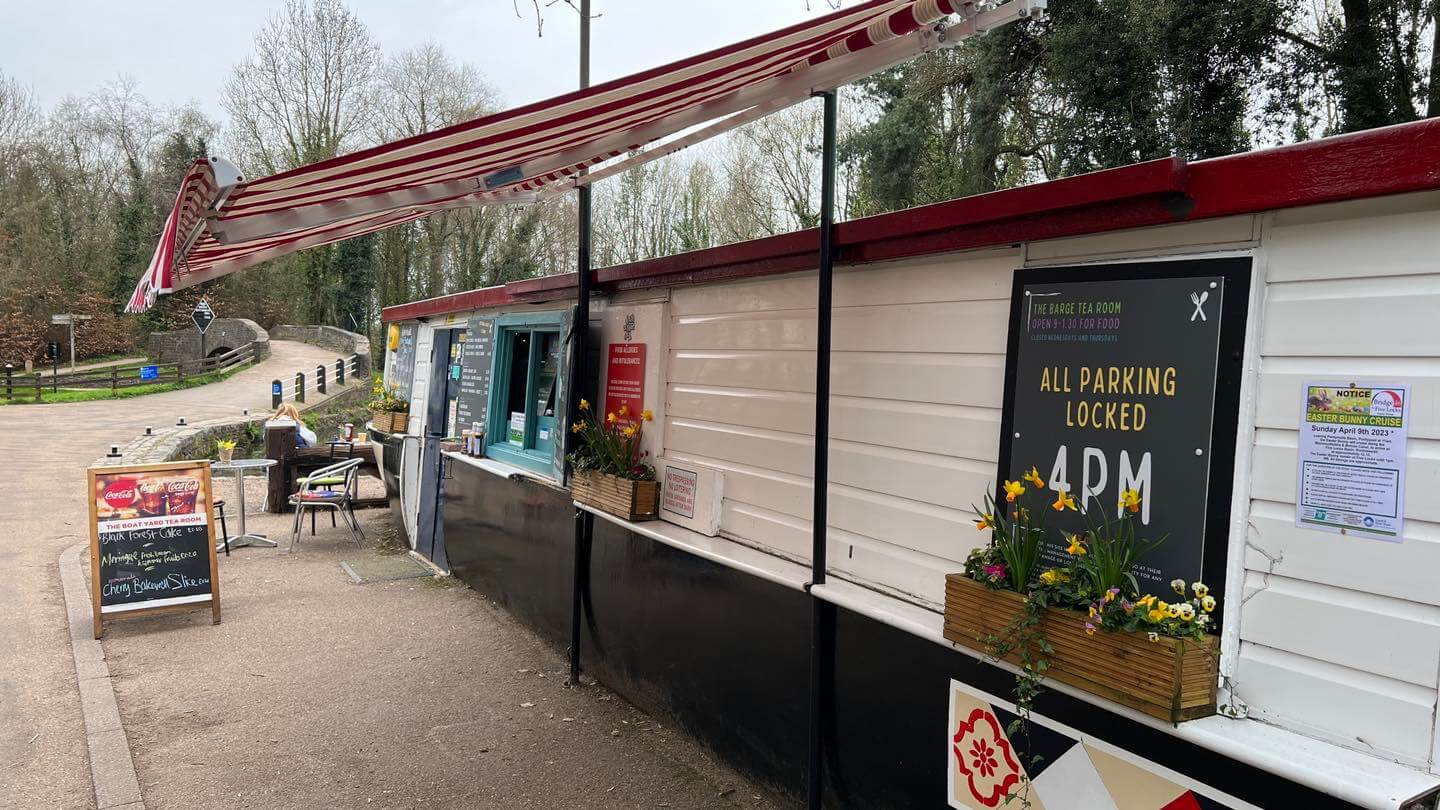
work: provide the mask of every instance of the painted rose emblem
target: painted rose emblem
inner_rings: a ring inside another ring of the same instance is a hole
[[[992,713],[976,707],[966,721],[961,723],[953,739],[953,752],[957,759],[959,771],[966,777],[972,797],[986,807],[997,807],[1020,780],[1020,767],[1013,755],[1010,744],[1003,734],[997,720]]]

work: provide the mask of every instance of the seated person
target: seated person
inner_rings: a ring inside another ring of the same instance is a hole
[[[301,418],[297,408],[291,403],[283,403],[266,424],[283,424],[292,423],[297,427],[296,438],[297,447],[301,448],[314,446],[318,441],[316,434],[306,426]]]

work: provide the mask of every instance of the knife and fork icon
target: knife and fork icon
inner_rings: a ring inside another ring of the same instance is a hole
[[[1202,321],[1208,320],[1203,309],[1204,305],[1208,299],[1209,295],[1209,291],[1202,291],[1198,293],[1194,292],[1190,292],[1190,299],[1194,305],[1195,309],[1190,319],[1191,323],[1195,321],[1197,317]]]

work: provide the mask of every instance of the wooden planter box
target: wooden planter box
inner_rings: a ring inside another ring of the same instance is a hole
[[[409,415],[407,411],[396,412],[371,410],[372,424],[378,430],[389,433],[404,433],[407,428]]]
[[[658,481],[637,481],[591,471],[575,472],[572,481],[572,497],[577,501],[630,521],[655,519],[658,515]]]
[[[1084,613],[1049,609],[1041,621],[1040,630],[1054,648],[1047,677],[1175,724],[1215,714],[1218,679],[1218,653],[1213,635],[1203,643],[1163,636],[1151,643],[1147,634],[1098,631],[1092,636],[1086,634]],[[992,591],[961,573],[947,575],[943,636],[953,642],[988,655],[987,636],[1001,636],[1023,606],[1023,596],[1013,591]],[[1013,653],[1004,659],[1016,664],[1019,656]]]

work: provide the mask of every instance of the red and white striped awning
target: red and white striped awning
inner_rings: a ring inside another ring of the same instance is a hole
[[[189,287],[288,253],[380,230],[448,208],[530,202],[598,180],[798,102],[818,91],[838,87],[968,36],[1040,12],[1045,0],[874,0],[796,26],[564,96],[247,182],[229,162],[214,157],[197,161],[187,173],[150,265],[129,300],[128,312],[148,310],[158,295]],[[685,131],[690,133],[622,160],[612,160]],[[614,163],[583,175],[608,160]]]

